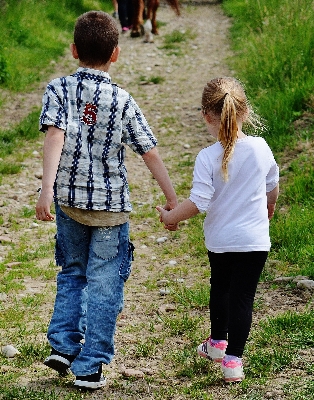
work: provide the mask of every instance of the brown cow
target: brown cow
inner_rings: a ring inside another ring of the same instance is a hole
[[[154,34],[158,34],[156,15],[159,4],[159,0],[133,0],[133,21],[131,33],[131,37],[138,37],[144,34],[143,19],[146,18],[147,22],[151,21],[151,31]],[[180,15],[179,3],[178,0],[167,0],[167,2],[175,12],[178,15]],[[146,30],[150,28],[150,22],[146,26]],[[152,41],[151,39],[146,41]]]

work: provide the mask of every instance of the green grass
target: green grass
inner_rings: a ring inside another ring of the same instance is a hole
[[[185,50],[181,44],[185,44],[190,40],[194,39],[196,36],[194,32],[190,29],[188,29],[183,31],[175,30],[173,31],[169,34],[165,34],[164,37],[164,42],[162,46],[160,48],[165,50],[166,51],[168,55],[182,56],[185,54]]]
[[[161,76],[157,75],[155,76],[147,77],[142,75],[141,77],[140,75],[139,82],[141,84],[160,84],[164,82],[165,80],[165,78]]]
[[[283,271],[289,275],[302,275],[309,276],[309,278],[314,279],[314,254],[313,235],[314,233],[313,206],[304,206],[292,205],[287,212],[281,214],[278,212],[271,223],[272,254],[274,258],[288,263],[289,267],[289,271]]]
[[[26,1],[10,0],[0,4],[1,9],[0,20],[1,29],[0,46],[0,87],[15,91],[24,91],[32,84],[39,81],[47,72],[52,70],[51,60],[57,61],[64,53],[65,49],[73,39],[73,31],[75,19],[82,13],[92,9],[101,9],[105,11],[112,11],[112,4],[110,0],[100,1],[72,0],[59,0],[47,2],[43,0],[30,0]]]
[[[0,387],[0,396],[1,400],[60,400],[60,396],[58,392],[46,390],[40,391],[34,390],[29,388],[19,387],[12,388],[8,387]],[[68,394],[63,394],[62,399],[65,400],[80,400],[86,396],[80,393],[70,393]]]
[[[269,122],[269,132],[268,139],[274,150],[282,150],[293,138],[291,123],[304,108],[314,86],[314,76],[312,72],[314,65],[313,51],[314,39],[313,31],[314,25],[314,8],[309,6],[308,0],[300,0],[296,2],[289,0],[265,0],[261,3],[254,0],[225,0],[222,5],[225,11],[235,19],[231,32],[232,42],[237,56],[230,60],[238,75],[246,84],[248,93],[253,99],[260,113]]]
[[[292,124],[293,120],[300,117],[305,109],[313,110],[311,96],[314,85],[314,77],[312,73],[314,66],[313,50],[314,38],[313,32],[314,10],[306,0],[295,2],[288,0],[266,0],[261,3],[254,0],[224,0],[223,7],[227,14],[234,18],[231,30],[231,39],[236,55],[230,62],[236,74],[246,85],[246,90],[253,104],[257,106],[259,114],[268,122],[269,132],[265,134],[265,138],[273,150],[278,161],[285,160],[285,153],[291,154],[291,161],[281,173],[286,183],[282,186],[275,216],[271,223],[271,234],[272,246],[270,257],[281,261],[285,268],[281,273],[290,275],[301,274],[314,278],[314,250],[312,242],[314,213],[313,208],[314,199],[313,194],[314,184],[313,155],[306,150],[309,143],[314,142],[310,126],[295,131]],[[294,157],[294,148],[302,147],[304,142],[304,150]]]
[[[295,361],[300,350],[305,350],[314,346],[314,334],[313,330],[314,316],[313,310],[300,313],[286,312],[274,318],[270,318],[260,323],[260,329],[254,331],[252,339],[246,350],[246,355],[248,359],[249,368],[247,373],[249,377],[266,377],[284,370]]]
[[[24,143],[38,138],[41,134],[38,129],[39,109],[31,113],[25,118],[17,125],[11,129],[5,130],[0,130],[0,158],[6,157],[15,153],[17,149],[21,149],[26,144]],[[1,174],[12,174],[20,172],[21,165],[14,163],[7,163],[3,161],[0,161],[0,170]]]

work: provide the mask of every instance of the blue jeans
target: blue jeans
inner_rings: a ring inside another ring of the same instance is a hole
[[[102,363],[109,364],[114,355],[114,337],[117,316],[123,307],[123,294],[124,284],[130,274],[134,248],[129,239],[129,224],[125,223],[121,225],[110,227],[91,227],[79,223],[69,217],[56,204],[56,216],[57,228],[55,257],[57,265],[63,267],[57,277],[57,291],[53,313],[47,335],[50,345],[59,352],[68,355],[76,356],[71,366],[72,372],[77,376],[83,376],[96,373]]]

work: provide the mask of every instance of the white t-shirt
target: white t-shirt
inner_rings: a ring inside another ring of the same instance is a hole
[[[237,140],[232,158],[228,165],[229,179],[226,183],[223,179],[221,166],[222,162],[223,148],[219,142],[201,150],[196,159],[194,171],[193,186],[191,190],[190,199],[197,207],[200,212],[206,212],[206,217],[204,223],[205,244],[207,249],[215,253],[232,252],[269,251],[270,247],[269,226],[266,192],[270,192],[276,187],[279,180],[279,169],[271,151],[264,138],[248,136]]]

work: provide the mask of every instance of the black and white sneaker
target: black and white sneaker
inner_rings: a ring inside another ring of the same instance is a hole
[[[106,384],[106,378],[103,376],[102,371],[102,366],[100,366],[98,371],[97,373],[85,376],[76,376],[76,379],[74,383],[75,386],[82,389],[90,389],[95,390],[93,389],[98,389],[105,386]]]
[[[63,376],[68,375],[70,372],[69,366],[70,367],[72,362],[75,358],[77,356],[66,355],[59,352],[52,348],[50,356],[45,359],[44,361],[44,365],[48,366],[48,367],[53,369],[59,373],[59,375]]]

